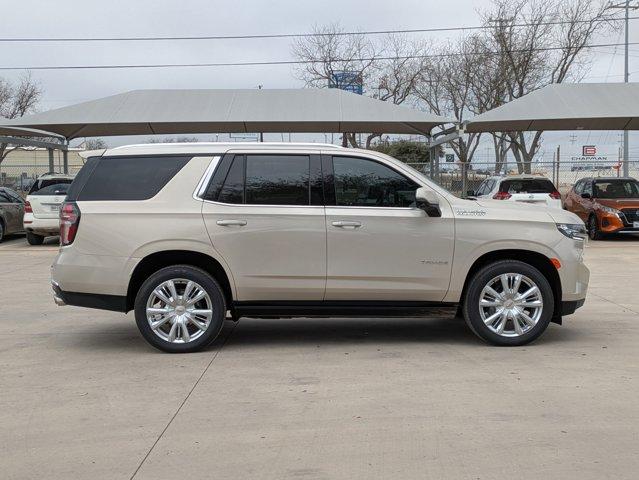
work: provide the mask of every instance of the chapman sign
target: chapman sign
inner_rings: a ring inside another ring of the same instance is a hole
[[[581,155],[574,155],[570,158],[572,162],[608,162],[609,160],[608,155],[598,153],[597,145],[583,145],[582,148]]]

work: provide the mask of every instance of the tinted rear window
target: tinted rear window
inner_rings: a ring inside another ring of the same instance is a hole
[[[310,157],[293,155],[247,155],[246,160],[245,200],[247,204],[266,205],[308,205],[310,201],[309,193],[310,165]]]
[[[98,157],[95,163],[89,161],[78,175],[78,193],[75,188],[70,189],[78,201],[101,201],[105,200],[122,201],[146,200],[155,196],[188,162],[193,157],[189,156],[148,156],[144,157]],[[86,174],[82,175],[83,170],[87,170]]]
[[[310,156],[302,155],[250,155],[235,155],[231,164],[228,156],[221,162],[208,187],[204,198],[210,200],[233,204],[274,205],[310,205]],[[318,204],[322,204],[321,171],[318,157],[313,172],[316,181],[313,185],[314,201]]]
[[[70,185],[74,179],[70,178],[51,178],[49,179],[39,179],[34,183],[29,191],[28,195],[44,196],[45,195],[66,195]]]
[[[506,180],[501,183],[500,188],[500,192],[507,192],[512,194],[523,193],[551,193],[556,190],[552,182],[547,179],[537,179],[523,180],[518,179],[514,180]]]
[[[244,162],[244,156],[236,156],[233,161],[233,163],[229,170],[219,194],[218,201],[223,203],[238,204],[244,203],[244,173],[245,169]]]

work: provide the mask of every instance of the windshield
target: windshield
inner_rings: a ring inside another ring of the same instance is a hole
[[[594,183],[593,194],[593,198],[610,199],[623,199],[630,198],[635,199],[639,198],[639,184],[636,180],[618,179],[620,180],[615,179],[611,180],[599,180]]]
[[[31,188],[28,194],[31,195],[66,195],[69,187],[73,180],[70,178],[59,178],[55,179],[41,179],[36,181]]]

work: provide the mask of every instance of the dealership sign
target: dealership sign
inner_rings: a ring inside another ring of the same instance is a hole
[[[583,145],[581,151],[581,155],[575,155],[571,156],[571,161],[576,162],[582,161],[589,162],[608,162],[610,156],[598,153],[597,145]]]

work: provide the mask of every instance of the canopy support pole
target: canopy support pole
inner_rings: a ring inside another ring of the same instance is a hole
[[[48,158],[49,168],[48,172],[52,174],[55,170],[54,161],[54,152],[52,148],[48,148]]]

